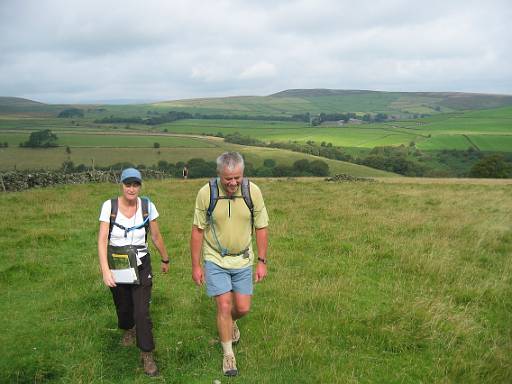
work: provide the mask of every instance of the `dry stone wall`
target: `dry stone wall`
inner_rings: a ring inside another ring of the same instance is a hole
[[[78,184],[107,182],[118,183],[119,179],[120,171],[102,171],[96,170],[77,173],[67,173],[56,171],[26,172],[12,171],[0,173],[0,192],[7,192],[20,191],[32,188],[38,188],[66,184]],[[160,179],[172,177],[172,176],[161,171],[151,170],[141,170],[144,179]]]

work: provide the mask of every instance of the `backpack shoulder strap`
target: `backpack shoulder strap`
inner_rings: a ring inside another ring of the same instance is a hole
[[[149,198],[145,197],[141,197],[141,206],[142,210],[143,220],[144,221],[148,218],[149,214]],[[145,230],[145,239],[147,243],[147,236],[150,229],[150,224],[148,219],[144,226]]]
[[[250,211],[251,215],[251,223],[253,227],[254,225],[254,205],[251,197],[250,188],[250,182],[248,178],[244,177],[242,180],[241,189],[242,196],[246,204]]]
[[[149,215],[149,199],[145,197],[142,197],[141,199],[141,203],[143,219],[144,221]],[[149,220],[148,223],[144,226],[149,227]]]
[[[108,240],[110,240],[114,224],[117,216],[118,210],[118,201],[117,197],[111,199],[111,211],[110,216],[109,227]]]
[[[219,190],[218,185],[217,178],[212,178],[209,180],[210,198],[209,205],[206,213],[208,221],[210,219],[219,197]]]

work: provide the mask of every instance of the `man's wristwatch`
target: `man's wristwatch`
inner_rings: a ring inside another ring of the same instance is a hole
[[[266,258],[262,258],[258,257],[258,262],[260,262],[264,264],[267,264],[267,260]]]
[[[170,259],[166,260],[161,259],[163,260],[160,261],[165,264],[169,264],[170,263]]]

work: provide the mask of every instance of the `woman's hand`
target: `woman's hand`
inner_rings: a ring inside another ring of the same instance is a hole
[[[112,288],[116,286],[114,278],[110,269],[104,272],[103,273],[103,281],[105,285]]]

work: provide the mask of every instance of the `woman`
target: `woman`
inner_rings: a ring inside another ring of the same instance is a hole
[[[124,169],[121,175],[122,195],[115,199],[105,201],[101,209],[98,242],[98,255],[104,283],[111,289],[117,313],[119,328],[123,329],[124,333],[121,343],[125,346],[134,345],[135,339],[140,351],[145,373],[150,376],[158,376],[158,370],[153,357],[154,343],[149,308],[151,298],[152,280],[152,272],[149,252],[147,246],[147,231],[149,230],[153,243],[161,256],[161,269],[165,274],[169,269],[169,258],[156,220],[159,215],[153,203],[139,197],[142,181],[141,173],[133,168]],[[136,283],[120,283],[121,279],[117,276],[117,281],[111,269],[112,263],[112,255],[118,256],[124,253],[130,254],[131,265],[138,274]]]

